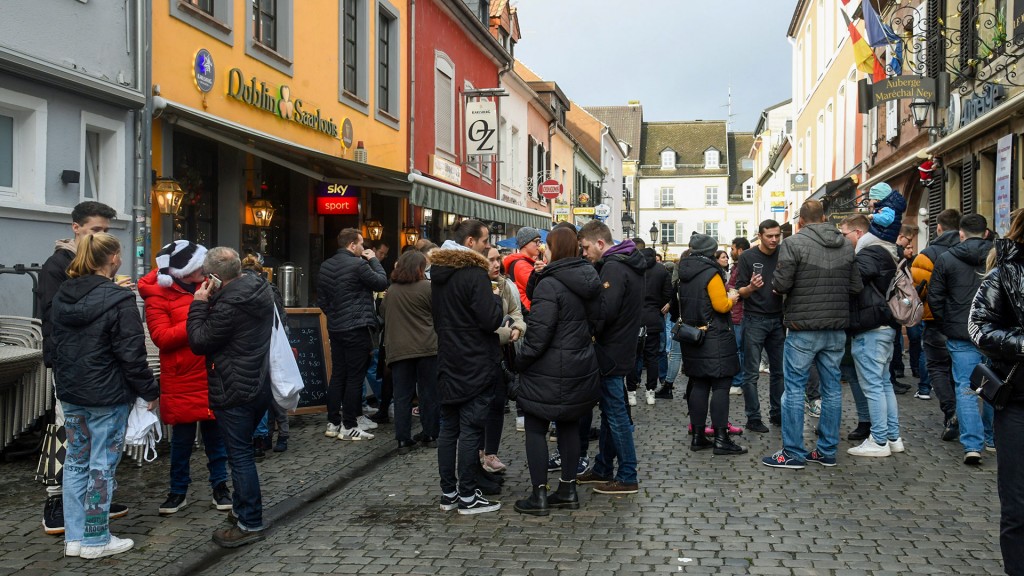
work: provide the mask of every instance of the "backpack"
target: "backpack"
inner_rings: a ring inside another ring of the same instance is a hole
[[[886,301],[894,320],[903,326],[911,327],[916,325],[922,321],[924,310],[924,305],[915,286],[909,268],[909,261],[905,260],[899,262],[891,284],[885,296]]]

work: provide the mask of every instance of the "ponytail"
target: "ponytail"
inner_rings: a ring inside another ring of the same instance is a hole
[[[69,278],[75,278],[92,274],[110,263],[111,259],[121,251],[120,243],[116,237],[107,233],[88,234],[79,241],[76,250],[76,254],[67,271]]]

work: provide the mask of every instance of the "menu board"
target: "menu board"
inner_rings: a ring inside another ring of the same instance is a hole
[[[287,322],[289,329],[289,342],[297,356],[297,364],[305,386],[301,393],[296,413],[307,413],[322,412],[326,410],[327,388],[331,374],[331,360],[328,335],[325,316],[319,308],[287,308]]]

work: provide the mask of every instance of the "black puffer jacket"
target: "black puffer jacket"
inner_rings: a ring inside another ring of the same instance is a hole
[[[600,309],[596,324],[596,340],[598,361],[603,376],[623,376],[635,368],[637,343],[642,320],[642,305],[644,290],[644,274],[646,270],[646,262],[631,240],[627,240],[608,250],[602,258],[595,263],[602,282]]]
[[[53,300],[63,282],[68,279],[67,270],[75,254],[66,248],[58,247],[54,252],[45,262],[39,275],[36,291],[38,300],[37,307],[42,323],[44,363],[48,367],[53,367],[53,352],[51,312]]]
[[[189,344],[194,354],[205,356],[209,383],[209,400],[211,409],[225,409],[244,405],[267,393],[269,389],[269,350],[275,303],[269,283],[253,275],[243,274],[210,296],[209,302],[195,301],[190,306],[187,324]]]
[[[854,249],[834,225],[827,223],[816,223],[803,225],[796,234],[783,240],[779,248],[779,259],[772,283],[774,291],[786,296],[784,304],[784,325],[791,330],[846,330],[849,325],[849,294],[859,294],[863,287],[859,272],[854,264]]]
[[[708,284],[716,275],[721,279],[724,287],[726,280],[724,271],[717,263],[703,255],[692,254],[681,260],[677,266],[680,281],[678,289],[680,316],[683,321],[692,326],[707,327],[703,343],[699,346],[681,344],[680,348],[683,359],[683,371],[688,377],[714,379],[731,377],[739,372],[738,353],[730,314],[714,311],[708,292]]]
[[[983,279],[974,299],[969,315],[968,330],[971,340],[977,348],[991,359],[993,369],[1005,378],[1016,363],[1024,363],[1024,245],[1008,239],[999,239],[994,242],[996,253],[996,267]],[[1018,368],[1013,380],[1015,401],[1024,401],[1024,366]]]
[[[671,301],[673,293],[671,279],[671,274],[665,266],[656,261],[655,251],[650,248],[646,248],[640,252],[645,258],[646,265],[643,310],[643,322],[647,329],[648,334],[659,334],[664,331],[665,324],[664,315],[660,310]]]
[[[521,386],[517,400],[525,412],[550,421],[573,420],[592,409],[600,394],[600,376],[592,337],[591,316],[588,312],[588,303],[597,301],[602,286],[597,272],[588,262],[574,258],[566,258],[553,263],[533,275],[538,278],[535,290],[527,296],[531,299],[531,312],[527,318],[527,329],[517,360]]]
[[[158,398],[160,390],[148,365],[144,330],[133,292],[98,274],[66,280],[52,300],[52,318],[53,364],[57,399],[77,405],[93,407],[133,403],[138,396],[149,402]]]
[[[856,334],[883,326],[896,327],[885,297],[896,271],[896,245],[882,242],[870,245],[861,249],[856,255],[856,264],[864,286],[860,293],[850,296],[850,325],[847,331],[851,334]]]
[[[947,338],[959,340],[970,340],[967,325],[970,308],[980,285],[985,271],[985,262],[992,245],[991,241],[976,237],[966,239],[951,248],[939,257],[935,264],[928,290],[928,303],[933,316],[940,323],[942,332]]]
[[[326,315],[329,332],[348,331],[371,327],[375,329],[379,328],[373,293],[387,290],[389,282],[381,264],[375,257],[368,261],[342,248],[336,254],[321,265],[318,281],[317,294],[317,305]]]
[[[496,331],[503,319],[501,299],[492,292],[488,273],[489,263],[481,254],[468,249],[442,248],[431,253],[431,305],[438,346],[438,386],[440,401],[444,404],[460,404],[493,389],[499,375],[500,351],[499,338]]]

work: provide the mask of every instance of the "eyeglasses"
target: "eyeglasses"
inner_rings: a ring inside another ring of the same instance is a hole
[[[543,243],[542,242],[540,238],[537,238],[531,241],[531,242],[539,245],[539,244]]]
[[[856,230],[848,230],[850,231],[842,232],[841,232],[844,236],[845,237],[858,231]]]

